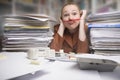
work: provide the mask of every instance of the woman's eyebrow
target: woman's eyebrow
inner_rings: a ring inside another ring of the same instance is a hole
[[[63,11],[64,13],[68,13],[68,11]]]
[[[76,12],[78,11],[76,10],[71,10]]]
[[[72,12],[77,12],[77,10],[72,10]],[[70,13],[68,11],[64,11],[64,13]]]

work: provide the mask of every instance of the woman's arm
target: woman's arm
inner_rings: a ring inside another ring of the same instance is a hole
[[[85,10],[83,10],[83,13],[80,20],[79,33],[79,39],[80,41],[79,42],[80,46],[79,44],[79,49],[77,50],[78,54],[79,52],[82,53],[89,53],[89,45],[88,36],[88,32],[87,34],[88,27],[85,23],[85,17],[86,19],[87,11]]]
[[[63,37],[64,31],[65,28],[61,19],[60,20],[60,25],[57,33],[62,37]]]
[[[60,21],[60,25],[55,26],[54,28],[54,32],[53,39],[50,44],[49,46],[51,49],[55,49],[55,51],[59,51],[62,47],[64,39],[63,40],[64,29],[65,29],[63,25],[62,21]]]
[[[80,41],[85,41],[86,37],[85,28],[85,20],[87,13],[87,11],[86,10],[82,10],[82,15],[80,20],[79,33],[79,37]]]

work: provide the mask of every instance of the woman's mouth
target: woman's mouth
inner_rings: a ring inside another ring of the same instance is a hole
[[[75,21],[68,21],[67,23],[71,25],[75,23]]]
[[[79,21],[81,19],[71,19],[69,20],[63,20],[63,22],[74,23],[75,21]]]
[[[68,23],[70,25],[74,24],[75,22],[81,20],[79,19],[69,19],[71,20],[62,21]]]

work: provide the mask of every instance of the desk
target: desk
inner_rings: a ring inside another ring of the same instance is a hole
[[[75,62],[69,62],[55,61],[56,62],[51,62],[51,65],[46,69],[41,72],[41,71],[36,72],[34,75],[28,74],[29,75],[24,75],[24,76],[13,79],[14,80],[89,80],[87,79],[92,80],[96,80],[94,79],[98,80],[102,80],[101,79],[98,72],[96,71],[90,71],[80,70],[78,66]]]
[[[99,72],[99,76],[100,75],[102,80],[120,80],[120,67],[118,67],[112,72]]]
[[[0,66],[0,80],[10,79],[12,80],[89,80],[87,79],[92,80],[119,80],[120,78],[120,69],[118,66],[118,68],[113,71],[115,72],[101,72],[90,70],[80,70],[76,62],[69,62],[57,61],[51,62],[47,60],[42,59],[44,64],[43,66],[30,65],[29,62],[29,61],[26,57],[25,53],[16,53],[12,54],[10,53],[8,54],[4,53],[7,55],[12,57],[9,59],[12,64],[6,62],[6,65],[8,66],[3,66],[7,69],[6,70],[2,70]],[[4,73],[7,72],[10,71],[9,74]],[[16,64],[16,67],[14,67],[13,64]],[[34,74],[30,74],[33,72],[35,72]],[[3,62],[1,61],[0,61],[1,64]],[[15,68],[10,67],[12,66]],[[2,75],[2,79],[1,77]],[[12,79],[11,78],[12,75]],[[20,63],[17,63],[18,62]],[[14,70],[11,70],[12,69]],[[3,73],[5,74],[2,74]]]
[[[42,71],[38,71],[33,75],[29,74],[19,77],[18,77],[12,80],[89,80],[87,79],[92,80],[120,80],[120,70],[119,66],[118,68],[113,71],[115,72],[100,72],[94,71],[80,70],[75,63],[63,62],[58,61],[51,63],[53,65],[50,65],[47,69]]]
[[[0,80],[4,80],[13,78],[24,75],[29,73],[33,73],[33,72],[41,70],[46,67],[48,60],[46,63],[45,60],[39,59],[39,61],[41,61],[40,65],[36,65],[30,64],[31,62],[31,60],[27,59],[27,54],[23,52],[3,52],[1,53],[0,54],[2,54],[6,56],[6,58],[1,60],[0,61]]]

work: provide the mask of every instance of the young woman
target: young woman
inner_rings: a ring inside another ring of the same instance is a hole
[[[73,52],[76,53],[88,53],[89,51],[89,44],[87,34],[87,25],[85,23],[85,19],[87,12],[86,14],[86,10],[80,10],[80,9],[76,4],[70,3],[72,4],[67,4],[64,6],[63,7],[61,11],[61,15],[60,24],[55,26],[54,29],[54,34],[53,38],[54,37],[52,41],[49,46],[50,46],[51,49],[55,49],[55,51],[60,51],[58,50],[63,49],[65,53]]]

